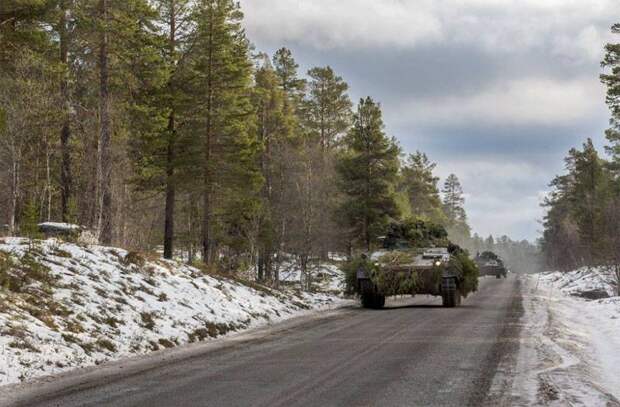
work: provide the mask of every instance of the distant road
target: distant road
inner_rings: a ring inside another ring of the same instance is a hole
[[[26,406],[142,406],[146,407],[196,406],[431,406],[495,405],[499,402],[488,395],[500,359],[517,351],[518,322],[522,311],[518,278],[512,276],[508,280],[482,279],[479,292],[467,298],[461,308],[445,309],[440,307],[440,298],[425,297],[387,302],[389,308],[379,311],[356,309],[346,310],[329,318],[307,322],[298,326],[215,351],[154,367],[142,372],[98,379],[73,387],[62,388],[62,383],[57,383],[33,399],[16,404]]]

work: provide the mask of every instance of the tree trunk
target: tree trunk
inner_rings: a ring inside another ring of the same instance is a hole
[[[202,234],[202,244],[203,262],[210,265],[212,261],[211,252],[212,248],[211,239],[211,211],[212,199],[211,195],[212,187],[211,154],[211,148],[213,133],[213,91],[212,87],[213,83],[212,71],[213,67],[213,30],[209,30],[207,80],[207,108],[206,131],[203,172],[204,179],[203,190],[203,211]],[[210,19],[214,18],[211,14]]]
[[[169,130],[169,138],[167,152],[166,189],[165,210],[164,250],[164,258],[168,259],[172,259],[174,250],[174,223],[175,203],[176,187],[174,177],[174,171],[175,149],[174,141],[175,123],[174,112],[172,112],[169,117],[168,132]]]
[[[15,235],[16,229],[16,220],[17,208],[19,196],[19,186],[20,180],[19,173],[20,169],[19,165],[20,155],[18,154],[14,154],[12,165],[11,178],[11,196],[9,216],[9,235]]]
[[[195,226],[195,219],[197,198],[193,194],[189,194],[188,214],[187,223],[188,229],[187,227],[188,240],[187,244],[188,248],[188,264],[192,265],[194,262],[196,250],[195,247],[196,240],[195,231],[194,224]]]
[[[257,281],[262,282],[264,281],[264,255],[262,250],[259,250],[259,252],[257,262]]]
[[[108,57],[108,0],[100,0],[101,23],[103,24],[103,28],[101,32],[99,56],[100,90],[99,98],[100,108],[100,137],[99,150],[100,182],[101,205],[99,221],[100,229],[99,240],[102,245],[110,245],[112,242],[112,206],[111,169],[112,165],[111,160],[111,136],[109,82]]]
[[[62,103],[64,104],[63,119],[60,136],[61,160],[60,188],[61,190],[61,218],[63,222],[69,222],[69,207],[71,198],[72,188],[71,159],[69,143],[71,135],[70,122],[70,107],[68,87],[68,49],[67,18],[68,12],[65,0],[60,3],[59,40],[60,38],[60,62],[65,70],[60,85],[60,92]]]
[[[51,221],[52,211],[52,191],[51,168],[51,154],[48,141],[46,136],[45,144],[46,156],[46,196],[44,220]]]
[[[168,139],[166,165],[166,189],[165,210],[164,245],[164,258],[169,259],[173,259],[174,249],[174,226],[175,204],[176,186],[174,176],[176,132],[174,102],[170,107],[171,111],[169,115],[168,126]],[[170,6],[170,16],[169,27],[170,31],[169,38],[169,44],[170,60],[173,64],[176,48],[176,14],[175,1],[172,0]],[[174,95],[172,79],[168,84],[168,88],[170,95]]]

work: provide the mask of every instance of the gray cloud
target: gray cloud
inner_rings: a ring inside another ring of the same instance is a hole
[[[242,0],[248,33],[259,50],[271,52],[283,45],[291,48],[304,70],[316,65],[330,65],[349,82],[353,99],[369,95],[383,103],[387,131],[398,138],[406,151],[423,150],[439,163],[438,174],[444,177],[453,172],[460,176],[467,194],[467,208],[473,228],[484,235],[508,234],[515,238],[536,239],[543,213],[539,204],[551,178],[563,169],[562,159],[568,149],[592,136],[601,147],[608,115],[604,102],[604,90],[598,80],[604,43],[610,40],[609,27],[620,14],[620,4],[615,0],[328,0]]]

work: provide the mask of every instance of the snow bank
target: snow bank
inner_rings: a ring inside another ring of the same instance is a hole
[[[540,275],[542,281],[551,285],[566,294],[576,296],[582,296],[586,293],[599,291],[605,292],[609,298],[617,295],[616,283],[612,272],[601,268],[589,268],[585,267],[571,272],[557,272],[547,273]]]
[[[516,377],[513,391],[514,401],[522,405],[576,405],[597,406],[620,405],[620,316],[620,297],[591,300],[581,298],[581,294],[594,291],[606,292],[611,296],[616,292],[611,274],[599,269],[582,269],[565,273],[554,272],[527,276],[523,289],[524,306],[525,312],[521,347],[515,373]]]
[[[293,316],[312,309],[326,309],[341,305],[343,301],[336,295],[325,293],[309,294],[294,290],[276,291],[257,285],[216,276],[206,275],[199,270],[176,262],[145,258],[138,254],[119,249],[97,246],[82,246],[50,240],[33,243],[25,239],[0,238],[0,385],[22,381],[30,378],[145,353],[160,349],[221,336],[227,333],[267,324]]]

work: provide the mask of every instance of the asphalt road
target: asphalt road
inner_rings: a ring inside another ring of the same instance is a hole
[[[32,406],[270,406],[473,406],[498,404],[488,395],[499,361],[518,350],[518,322],[522,312],[518,279],[513,276],[507,280],[483,279],[479,292],[466,299],[460,308],[446,309],[440,307],[440,299],[426,297],[388,302],[388,308],[380,311],[357,309],[348,310],[328,318],[307,322],[298,326],[187,359],[161,365],[127,376],[110,377],[55,391],[18,404]]]

